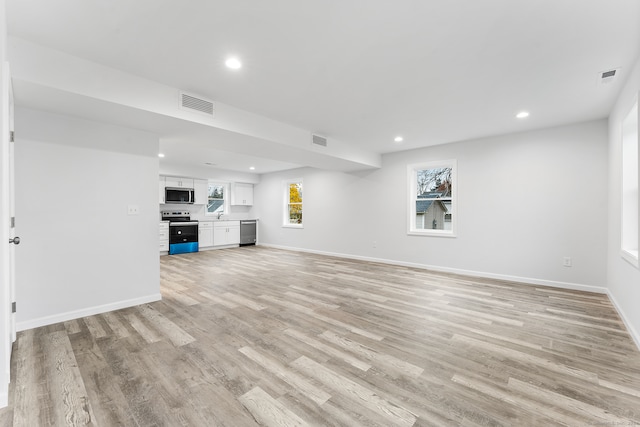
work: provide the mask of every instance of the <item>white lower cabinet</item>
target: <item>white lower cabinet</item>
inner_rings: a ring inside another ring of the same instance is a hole
[[[240,221],[218,221],[213,223],[213,246],[234,245],[239,245],[240,241]]]
[[[159,252],[169,252],[169,222],[160,222],[159,229]]]
[[[199,248],[203,248],[212,247],[214,244],[214,231],[213,222],[209,221],[210,222],[205,222],[201,221],[198,225],[199,225],[199,236],[198,238]]]
[[[230,226],[229,225],[228,232],[228,244],[232,244],[239,245],[240,243],[240,226],[239,221],[235,221],[236,225]]]

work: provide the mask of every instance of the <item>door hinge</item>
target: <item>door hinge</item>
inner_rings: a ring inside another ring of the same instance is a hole
[[[17,304],[16,302],[12,302],[12,313],[16,313],[17,309]]]
[[[15,217],[11,217],[10,222],[10,228],[15,228]]]
[[[10,142],[15,142],[15,131],[11,130],[13,131],[10,131]]]

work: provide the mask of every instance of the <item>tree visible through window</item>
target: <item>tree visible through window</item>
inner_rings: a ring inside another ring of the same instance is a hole
[[[224,213],[225,203],[224,197],[225,195],[225,185],[216,183],[209,183],[208,188],[208,198],[207,203],[206,212],[212,214],[219,214]]]
[[[409,232],[420,234],[453,235],[455,220],[455,201],[454,197],[455,185],[455,160],[441,163],[429,163],[418,165],[410,165],[409,170],[410,205]]]
[[[303,221],[303,188],[302,181],[293,181],[287,183],[286,191],[287,193],[287,199],[286,212],[285,225],[302,225]]]

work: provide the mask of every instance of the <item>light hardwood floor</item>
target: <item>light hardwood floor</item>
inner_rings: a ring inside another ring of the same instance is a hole
[[[302,426],[306,425],[379,426],[497,426],[627,426],[640,424],[640,354],[607,297],[602,295],[434,273],[427,271],[256,247],[244,247],[161,258],[162,301],[21,332],[14,347],[10,407],[0,411],[2,425],[27,426],[71,425],[130,426]]]

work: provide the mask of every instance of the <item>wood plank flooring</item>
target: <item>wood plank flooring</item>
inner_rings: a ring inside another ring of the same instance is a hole
[[[607,297],[603,295],[435,273],[428,271],[257,247],[249,247],[161,257],[162,301],[21,332],[14,346],[10,406],[0,411],[0,425],[12,426],[259,426],[621,426],[640,425],[640,354]]]

